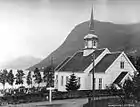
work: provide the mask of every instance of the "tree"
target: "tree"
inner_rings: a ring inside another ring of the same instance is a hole
[[[7,81],[13,88],[14,79],[14,75],[12,71],[13,70],[10,70],[7,77]]]
[[[140,63],[140,56],[133,56],[135,55],[131,56],[133,55],[128,55],[128,57],[133,65],[135,66],[140,76],[140,65],[139,67]]]
[[[80,83],[79,85],[78,80],[74,73],[71,75],[70,76],[70,77],[67,83],[66,84],[66,90],[69,91],[75,91],[79,89],[80,87]]]
[[[119,91],[117,87],[119,86],[118,85],[113,83],[112,85],[111,83],[111,85],[107,87],[107,90],[109,94],[114,96],[118,96],[119,100],[120,99],[122,106],[123,107],[124,107],[125,101],[126,99],[124,98],[126,98],[123,92],[123,91],[122,87],[119,87],[120,88]],[[119,92],[120,90],[121,94]]]
[[[128,55],[128,57],[132,64],[136,67],[136,64],[137,60],[135,59],[138,59],[131,55]]]
[[[132,79],[129,78],[125,80],[122,86],[121,84],[120,86],[122,90],[125,95],[126,99],[134,98],[134,84]]]
[[[122,83],[118,84],[116,84],[114,83],[107,87],[107,90],[110,95],[117,96],[119,97],[121,102],[121,103],[123,107],[126,102],[126,100],[130,99],[134,97],[134,86],[133,88],[134,84],[133,86],[133,81],[129,78],[125,80],[123,84]]]
[[[42,78],[40,72],[38,68],[35,68],[33,77],[36,78],[34,80],[36,84],[37,82],[38,86],[38,88],[41,82],[42,82]]]
[[[140,101],[140,90],[139,92],[140,88],[140,75],[139,74],[135,74],[133,78],[133,83],[134,95],[136,99],[136,100]]]
[[[128,99],[132,99],[134,101],[140,101],[140,90],[139,92],[140,88],[140,73],[139,75],[140,72],[135,72],[131,79],[130,78],[125,80],[126,81],[122,84],[115,84],[116,87],[117,85],[120,89],[123,95],[123,96],[119,94],[116,95],[119,96],[123,104],[124,102],[125,104],[125,100]],[[112,85],[115,85],[113,84],[106,89],[108,89],[110,94],[113,95],[110,93],[116,93],[116,90],[115,92],[113,87],[112,89]]]
[[[22,86],[24,82],[23,79],[25,74],[24,74],[23,70],[17,70],[16,77],[16,83],[14,83],[18,85],[22,84]]]
[[[0,83],[4,84],[3,85],[3,91],[5,89],[5,85],[7,81],[7,77],[8,73],[6,69],[4,69],[0,74]]]
[[[45,68],[43,72],[43,76],[44,74],[43,79],[45,83],[46,81],[46,87],[54,87],[54,67],[53,66],[49,66]]]
[[[114,84],[110,84],[110,85],[106,87],[108,94],[113,95],[117,95],[118,94],[118,90],[116,84],[112,83]]]
[[[30,84],[32,88],[32,80],[31,71],[29,71],[26,79],[26,82],[29,86]]]

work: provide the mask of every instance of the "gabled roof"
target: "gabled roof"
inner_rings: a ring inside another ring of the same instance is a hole
[[[113,83],[118,84],[119,84],[126,75],[128,72],[121,72],[119,76],[117,77]]]
[[[95,51],[87,56],[83,56],[83,51],[78,51],[78,52],[74,54],[75,55],[68,60],[70,61],[68,61],[62,65],[62,67],[58,70],[61,71],[77,71],[75,72],[83,71],[92,63],[92,59],[93,55],[92,57],[93,53],[95,53],[95,58],[96,58],[106,49],[99,49]]]
[[[61,63],[55,68],[55,71],[59,70],[71,57],[70,56],[68,57]]]
[[[95,67],[95,72],[105,72],[107,69],[116,59],[121,53],[109,53],[105,55]],[[91,71],[92,71],[92,70],[91,69]]]

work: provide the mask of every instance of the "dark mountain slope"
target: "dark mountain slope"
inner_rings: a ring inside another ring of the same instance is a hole
[[[99,38],[99,47],[102,48],[108,48],[112,51],[125,50],[123,51],[129,52],[130,50],[132,51],[139,48],[140,46],[140,24],[129,24],[125,25],[119,24],[115,24],[107,22],[103,22],[95,21],[95,31]],[[48,66],[50,64],[50,60],[52,56],[54,59],[54,65],[57,65],[67,57],[73,55],[73,53],[80,49],[82,49],[84,46],[84,39],[83,41],[84,36],[88,33],[88,30],[89,22],[85,22],[76,26],[71,32],[66,39],[62,45],[48,56],[43,60],[39,63],[29,68],[31,70],[32,70],[36,67],[40,68]]]

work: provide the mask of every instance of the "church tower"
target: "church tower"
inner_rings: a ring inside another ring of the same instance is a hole
[[[91,16],[89,26],[89,30],[88,34],[84,37],[84,41],[85,43],[83,56],[87,56],[94,51],[95,51],[96,48],[97,50],[98,44],[98,37],[95,33],[94,29],[94,25],[93,12],[93,7],[91,11]]]

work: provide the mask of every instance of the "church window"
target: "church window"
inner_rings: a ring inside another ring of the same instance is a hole
[[[68,75],[67,77],[66,75],[66,85],[68,83],[69,79]]]
[[[56,80],[58,80],[58,75],[56,75]]]
[[[120,64],[120,68],[123,69],[124,67],[124,61],[121,61]]]
[[[96,46],[96,41],[93,41],[93,46]]]
[[[99,90],[103,89],[102,88],[102,78],[99,78]]]
[[[82,78],[78,77],[78,84],[80,84],[80,79]]]
[[[96,86],[96,78],[94,78],[94,90]]]
[[[61,76],[61,86],[63,86],[63,78],[65,77]]]
[[[88,46],[88,41],[86,39],[85,44],[85,48],[89,47]]]
[[[57,84],[58,81],[58,76],[57,74],[55,80]]]
[[[92,41],[90,39],[88,42],[88,46],[86,47],[91,48],[92,48]]]

